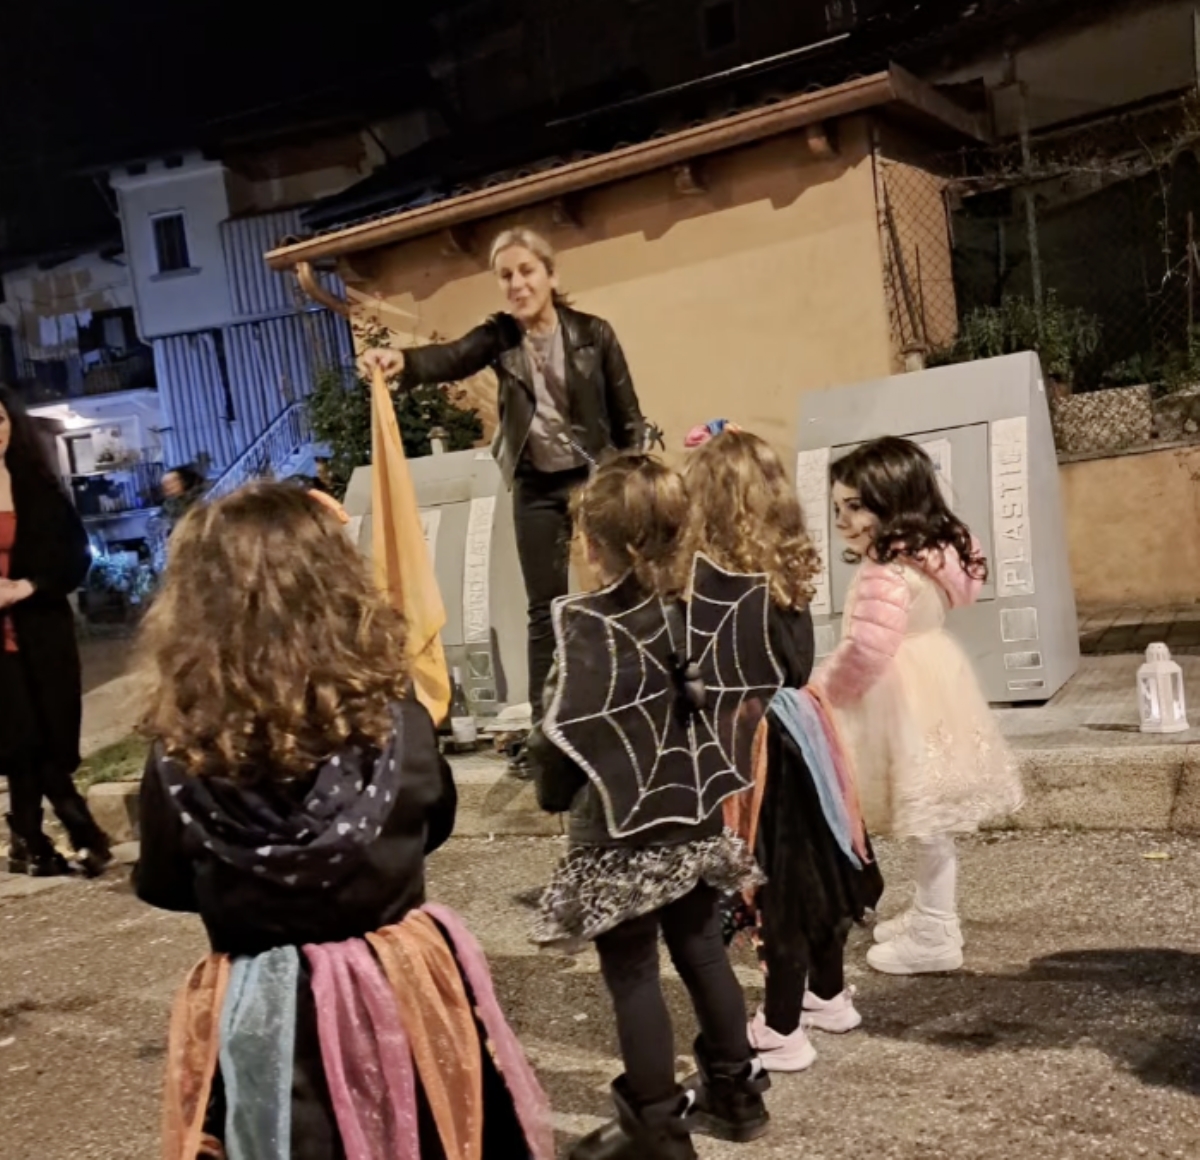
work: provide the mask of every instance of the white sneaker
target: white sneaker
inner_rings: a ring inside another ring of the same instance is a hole
[[[779,1034],[767,1025],[763,1011],[759,1009],[755,1017],[748,1025],[748,1035],[751,1047],[757,1052],[763,1067],[770,1072],[800,1072],[810,1067],[816,1061],[816,1052],[806,1035],[802,1022],[792,1034],[786,1036]]]
[[[892,918],[876,923],[873,930],[873,938],[875,943],[882,944],[892,941],[908,930],[913,917],[918,913],[914,905]],[[955,936],[961,949],[964,943],[960,925],[955,921]]]
[[[853,998],[856,992],[854,987],[849,987],[840,994],[829,1000],[822,999],[810,992],[806,991],[803,1002],[803,1011],[801,1025],[806,1029],[815,1029],[834,1034],[843,1034],[858,1028],[862,1022],[862,1017],[853,1005]]]
[[[887,942],[872,947],[867,954],[867,963],[878,972],[894,975],[909,975],[955,971],[963,966],[962,938],[958,920],[944,920],[914,912],[904,932]]]
[[[915,912],[915,908],[911,906],[890,919],[876,922],[873,931],[873,939],[876,944],[882,944],[890,941],[902,934],[907,928],[912,916]]]

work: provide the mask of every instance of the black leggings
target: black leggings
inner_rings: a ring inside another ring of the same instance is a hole
[[[706,1052],[712,1062],[737,1065],[750,1059],[744,999],[723,942],[719,894],[704,883],[684,897],[658,911],[628,921],[596,939],[602,973],[614,1004],[619,1042],[630,1094],[636,1103],[646,1105],[668,1099],[676,1089],[674,1037],[659,974],[658,932],[661,927],[671,958],[688,991],[699,1022]]]
[[[568,594],[572,526],[570,504],[572,492],[588,478],[586,470],[546,473],[523,466],[514,483],[514,517],[516,544],[528,602],[528,690],[534,724],[542,719],[545,685],[552,666],[555,645],[551,610],[554,599]]]
[[[766,971],[764,1014],[767,1025],[781,1035],[789,1035],[797,1029],[801,1020],[805,987],[821,999],[833,999],[845,989],[844,972],[844,949],[850,926],[848,922],[842,924],[832,938],[822,945],[813,946],[797,934],[791,946],[785,949],[778,940],[767,939],[760,954]]]
[[[0,773],[7,776],[10,801],[10,827],[13,833],[34,847],[42,845],[42,799],[47,799],[66,830],[75,849],[91,848],[103,840],[85,800],[76,787],[72,776],[32,752],[7,757],[0,765]]]

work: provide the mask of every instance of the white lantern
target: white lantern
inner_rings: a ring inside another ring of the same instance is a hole
[[[1146,663],[1141,666],[1138,673],[1139,703],[1142,732],[1160,734],[1176,733],[1188,730],[1183,675],[1180,666],[1172,660],[1166,644],[1154,643],[1146,649]]]

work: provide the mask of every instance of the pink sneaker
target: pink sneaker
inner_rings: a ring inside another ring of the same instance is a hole
[[[764,1068],[773,1072],[800,1072],[810,1067],[816,1061],[816,1052],[805,1033],[802,1022],[792,1034],[784,1036],[768,1027],[761,1008],[748,1026],[749,1043],[757,1052]]]
[[[806,1029],[814,1028],[828,1033],[843,1034],[854,1030],[862,1024],[861,1014],[854,1008],[853,999],[856,992],[854,987],[849,987],[833,999],[825,1000],[806,990],[803,1002],[803,1012],[801,1024]]]

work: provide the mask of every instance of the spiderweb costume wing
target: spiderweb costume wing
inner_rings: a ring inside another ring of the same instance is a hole
[[[580,766],[600,793],[610,835],[619,839],[666,824],[699,824],[728,797],[749,786],[752,741],[756,726],[783,680],[768,639],[769,588],[765,577],[727,573],[699,554],[693,563],[692,594],[689,602],[640,599],[630,577],[602,592],[560,599],[552,610],[558,655],[558,683],[542,728],[547,738]]]

